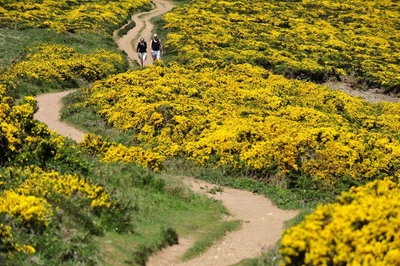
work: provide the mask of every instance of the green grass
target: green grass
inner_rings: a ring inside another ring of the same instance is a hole
[[[195,246],[197,250],[191,251],[190,256],[194,256],[204,251],[217,239],[221,237],[228,231],[234,230],[241,224],[237,221],[231,222],[221,222],[222,216],[229,214],[220,202],[192,192],[181,180],[170,176],[156,176],[144,169],[130,164],[101,164],[96,166],[93,175],[111,191],[115,191],[120,199],[128,203],[134,208],[131,214],[133,219],[133,230],[120,234],[116,232],[107,233],[103,236],[96,238],[96,243],[100,248],[101,256],[107,265],[140,265],[143,258],[169,245],[167,236],[176,231],[178,239],[189,235],[199,242]]]

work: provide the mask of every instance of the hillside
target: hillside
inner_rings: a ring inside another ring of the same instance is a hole
[[[135,245],[131,251],[136,264],[144,263],[149,254],[175,242],[177,227],[179,217],[168,204],[172,199],[183,210],[195,210],[199,215],[213,209],[216,213],[208,215],[218,221],[226,210],[179,188],[168,184],[165,174],[188,174],[226,186],[249,190],[265,195],[282,208],[316,210],[302,222],[284,233],[278,255],[288,265],[311,263],[343,264],[350,263],[399,263],[398,182],[400,170],[400,107],[398,103],[381,102],[371,103],[323,85],[344,83],[363,91],[382,91],[393,96],[399,92],[399,43],[398,29],[399,5],[394,1],[253,1],[195,1],[181,3],[164,17],[154,20],[165,47],[163,60],[143,69],[136,68],[116,46],[112,37],[113,31],[127,24],[132,12],[151,9],[150,2],[132,0],[85,3],[81,1],[43,1],[26,4],[2,0],[1,15],[2,60],[1,83],[1,207],[2,260],[12,263],[67,263],[95,264],[99,261],[91,237],[119,231],[126,233],[147,231],[141,225],[152,223],[143,210],[167,210],[173,213],[164,228],[161,221],[155,226],[153,242]],[[79,89],[68,97],[61,117],[90,134],[79,144],[56,134],[32,117],[38,105],[32,96],[45,92],[69,89]],[[238,223],[222,223],[223,232],[234,230]],[[160,205],[145,205],[144,194]],[[300,236],[314,228],[316,233],[305,238]],[[136,195],[134,205],[127,195]],[[376,213],[367,212],[372,203]],[[366,245],[357,245],[355,239]]]

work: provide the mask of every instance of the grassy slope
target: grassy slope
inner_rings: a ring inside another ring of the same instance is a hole
[[[189,235],[200,240],[202,235],[212,233],[217,230],[222,236],[225,232],[236,228],[225,227],[227,223],[220,220],[222,214],[227,214],[226,209],[218,202],[196,194],[190,191],[180,180],[166,176],[162,177],[146,178],[153,175],[142,169],[140,174],[134,172],[135,168],[129,165],[115,164],[99,170],[97,175],[102,177],[103,181],[110,190],[118,191],[121,197],[134,206],[133,216],[134,220],[134,231],[121,234],[114,232],[110,232],[101,237],[97,238],[96,243],[100,248],[101,256],[106,265],[134,265],[143,263],[148,255],[159,249],[163,244],[163,232],[170,227],[177,232],[179,237]],[[145,177],[141,180],[136,180],[138,176]]]
[[[82,237],[86,244],[76,244],[76,252],[84,252],[83,248],[92,250],[99,248],[100,252],[100,257],[93,258],[92,261],[102,261],[107,265],[129,265],[142,264],[148,255],[167,245],[165,233],[170,229],[181,237],[189,234],[199,241],[201,248],[191,252],[186,256],[194,256],[201,252],[217,238],[222,236],[228,231],[233,230],[240,226],[240,222],[223,222],[220,217],[228,212],[220,203],[203,196],[197,195],[189,191],[183,184],[173,178],[163,178],[134,165],[109,165],[98,162],[95,158],[91,158],[95,171],[89,173],[87,178],[103,184],[111,191],[134,208],[133,215],[133,225],[134,230],[122,233],[114,232],[109,232],[102,236],[97,237],[94,243],[91,236]],[[0,69],[8,68],[13,63],[26,55],[27,48],[42,42],[57,43],[73,47],[81,52],[85,52],[100,48],[104,48],[108,50],[118,51],[112,39],[93,34],[80,35],[76,34],[60,35],[44,30],[33,29],[18,31],[2,28],[0,32],[0,52],[2,56],[0,62]],[[52,91],[52,88],[35,88],[23,92],[24,95],[35,94]],[[68,172],[74,169],[63,169]],[[143,184],[151,180],[149,184]],[[82,231],[82,235],[88,234]]]
[[[108,233],[103,237],[98,238],[96,242],[101,248],[103,258],[105,262],[112,261],[112,265],[126,265],[126,262],[132,262],[136,257],[145,256],[148,249],[152,252],[156,250],[165,227],[173,227],[179,235],[196,234],[200,230],[211,233],[220,227],[222,232],[213,234],[219,236],[225,231],[234,229],[229,225],[225,226],[218,222],[220,215],[226,212],[220,204],[192,194],[174,179],[167,180],[168,188],[159,190],[153,187],[138,187],[133,183],[127,186],[131,180],[130,173],[136,167],[119,165],[111,166],[105,166],[99,163],[96,168],[101,172],[92,174],[108,185],[110,189],[115,190],[127,199],[131,199],[136,209],[135,216],[135,230],[129,234]],[[62,36],[41,30],[31,30],[17,31],[0,29],[2,39],[0,43],[0,54],[4,55],[0,62],[0,68],[9,67],[14,59],[24,56],[26,48],[42,41],[60,43],[72,45],[83,51],[99,48],[117,50],[112,40],[94,35],[76,35]],[[300,195],[290,194],[280,189],[273,189],[261,183],[239,177],[226,182],[225,184],[238,188],[256,191],[269,196],[282,207],[290,209],[295,208],[312,208],[316,202],[306,202]],[[129,138],[117,131],[100,127],[105,124],[91,113],[78,113],[67,120],[73,122],[78,126],[95,133],[105,132],[112,139],[118,142],[129,142]],[[171,173],[177,174],[186,173],[206,177],[209,181],[220,182],[223,175],[220,171],[209,171],[209,169],[198,169],[180,162],[175,162],[169,166]],[[161,27],[162,20],[156,19],[158,31],[162,34]],[[145,173],[141,173],[137,176],[147,175]],[[173,60],[172,57],[165,60]],[[110,178],[102,178],[106,175]],[[176,165],[184,165],[180,167]]]

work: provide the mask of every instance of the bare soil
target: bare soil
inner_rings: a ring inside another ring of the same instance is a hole
[[[189,239],[184,239],[180,244],[164,250],[149,259],[147,266],[209,266],[213,265],[217,266],[230,265],[237,263],[247,258],[253,258],[258,257],[269,248],[275,245],[280,238],[284,229],[283,224],[286,221],[291,219],[297,215],[298,211],[290,211],[282,210],[273,205],[268,199],[263,196],[246,191],[223,187],[221,192],[214,194],[206,193],[216,186],[203,181],[188,177],[184,177],[183,181],[195,191],[206,195],[222,202],[230,212],[232,216],[227,218],[243,221],[242,226],[239,230],[229,233],[220,241],[211,247],[207,252],[196,258],[185,262],[180,261],[179,258],[188,248],[193,241]]]
[[[164,266],[173,265],[192,266],[216,265],[221,266],[234,264],[244,259],[256,257],[278,241],[283,231],[283,223],[296,215],[298,211],[285,211],[276,207],[265,197],[244,191],[223,187],[223,191],[214,195],[209,193],[207,195],[221,201],[231,213],[230,219],[242,220],[243,224],[240,230],[230,233],[212,247],[205,253],[197,258],[183,263],[179,258],[194,244],[194,239],[187,237],[179,239],[179,244],[165,249],[150,258],[147,265],[152,266]],[[137,25],[121,38],[117,38],[115,33],[114,38],[120,50],[125,51],[130,61],[138,60],[135,50],[136,43],[141,36],[149,41],[152,35],[153,26],[150,22],[151,18],[169,12],[174,6],[166,0],[153,0],[154,9],[149,12],[135,14],[132,18]],[[35,114],[34,118],[45,123],[59,134],[81,142],[84,136],[83,132],[66,123],[60,121],[60,110],[62,106],[61,99],[72,91],[64,91],[62,92],[45,94],[36,97],[39,108]],[[352,95],[361,97],[370,102],[387,101],[398,102],[399,98],[371,92],[358,92],[353,90],[345,84],[332,83],[327,85],[344,91]],[[206,193],[206,188],[211,189],[214,185],[188,177],[181,177],[188,186],[198,193]],[[152,58],[148,58],[147,65],[151,64]]]
[[[365,100],[365,101],[370,103],[387,102],[400,102],[400,96],[398,95],[391,95],[382,93],[382,90],[376,89],[361,90],[353,89],[349,84],[349,83],[344,82],[330,81],[323,84],[332,89],[333,89],[342,91],[348,94],[356,97],[360,97]]]
[[[38,105],[38,111],[34,114],[34,118],[46,124],[52,130],[63,136],[70,138],[78,142],[82,142],[84,138],[84,132],[81,131],[65,123],[60,121],[60,111],[63,105],[62,102],[62,98],[74,91],[69,90],[61,92],[43,94],[36,97]]]

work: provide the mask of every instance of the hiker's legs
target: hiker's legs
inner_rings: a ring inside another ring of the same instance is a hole
[[[160,51],[152,51],[152,53],[153,63],[155,60],[159,60],[160,58]]]
[[[147,54],[145,53],[140,53],[138,54],[140,61],[141,67],[144,67],[146,58],[147,58]]]

